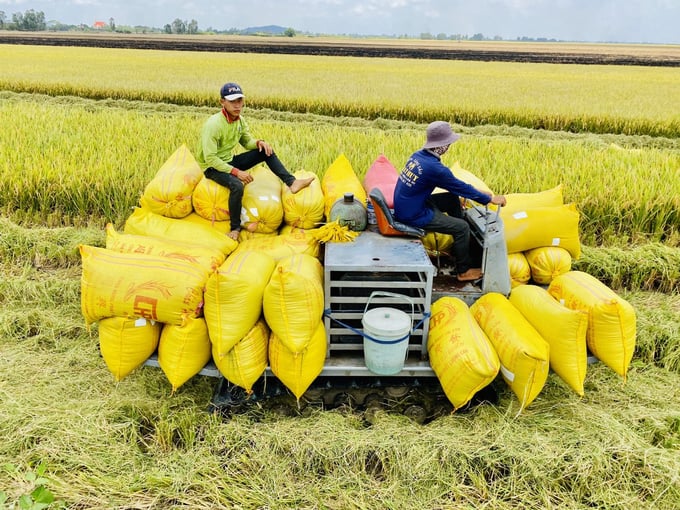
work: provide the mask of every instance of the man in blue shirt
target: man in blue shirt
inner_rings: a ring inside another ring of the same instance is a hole
[[[460,196],[482,204],[492,203],[501,206],[506,204],[506,197],[479,190],[456,178],[448,167],[441,162],[441,157],[460,136],[453,132],[448,122],[436,121],[428,125],[426,132],[426,142],[421,149],[411,155],[399,177],[394,192],[394,215],[397,220],[408,225],[419,227],[429,232],[437,232],[452,235],[454,240],[453,249],[458,281],[473,281],[482,277],[481,268],[471,268],[471,258],[469,252],[470,228],[462,213],[460,202]],[[435,188],[443,188],[448,192],[432,194]]]

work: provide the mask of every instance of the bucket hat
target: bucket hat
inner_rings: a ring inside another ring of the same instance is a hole
[[[426,142],[423,146],[424,149],[428,149],[450,145],[459,139],[460,135],[453,132],[448,122],[442,121],[436,121],[428,124],[426,131]]]

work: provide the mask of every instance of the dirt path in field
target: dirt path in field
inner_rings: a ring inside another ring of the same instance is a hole
[[[356,39],[274,38],[235,36],[229,37],[193,36],[119,34],[28,32],[0,31],[0,44],[44,45],[191,51],[232,52],[338,56],[407,58],[567,64],[599,64],[680,67],[680,46],[591,44],[487,42],[415,41]]]

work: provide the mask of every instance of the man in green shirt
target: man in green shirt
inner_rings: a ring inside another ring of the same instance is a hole
[[[268,143],[252,135],[245,120],[241,115],[244,104],[244,95],[240,86],[235,83],[226,83],[220,90],[221,111],[209,117],[203,126],[197,151],[197,161],[203,170],[205,176],[230,190],[229,201],[230,223],[231,229],[228,236],[237,241],[240,230],[240,215],[245,185],[253,181],[253,177],[247,170],[262,162],[266,163],[270,170],[286,184],[292,193],[296,193],[309,185],[315,178],[296,179],[284,166]],[[234,149],[240,144],[247,151],[234,156]]]

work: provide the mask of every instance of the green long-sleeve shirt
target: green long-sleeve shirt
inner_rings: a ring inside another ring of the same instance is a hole
[[[235,149],[239,144],[247,150],[257,149],[257,139],[253,137],[243,116],[233,122],[228,122],[224,114],[220,112],[209,117],[203,126],[196,154],[196,160],[203,171],[210,167],[228,173],[232,170],[233,166],[229,164],[233,157]]]

